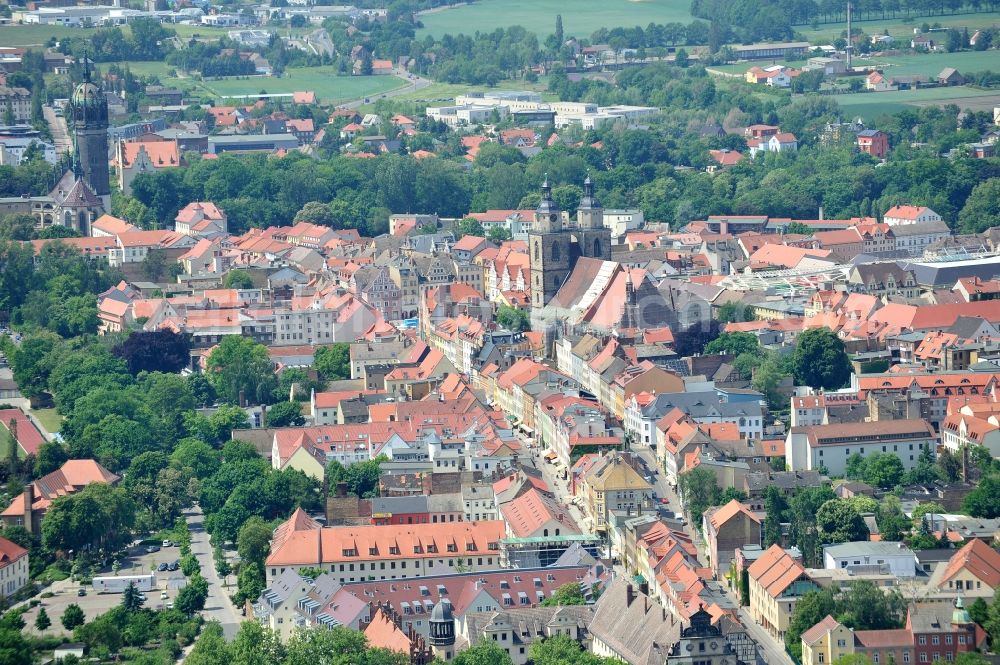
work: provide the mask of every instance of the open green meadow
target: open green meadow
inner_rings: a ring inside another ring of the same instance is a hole
[[[418,31],[418,37],[428,34],[438,37],[449,34],[488,32],[500,27],[520,25],[538,34],[540,38],[554,32],[556,15],[562,14],[564,33],[568,36],[587,37],[600,28],[645,26],[651,23],[692,22],[688,0],[574,0],[568,3],[563,0],[481,0],[466,5],[427,12],[419,16],[424,27]]]
[[[858,20],[856,15],[854,25],[869,35],[882,34],[886,31],[895,38],[908,40],[912,37],[914,28],[918,28],[925,23],[932,25],[938,24],[943,28],[969,29],[970,35],[975,29],[1000,26],[1000,12],[979,12],[928,16],[915,16],[908,18],[904,16],[897,16],[893,18],[878,18],[870,20]],[[824,23],[813,29],[808,26],[795,26],[805,39],[814,43],[829,42],[842,35],[846,30],[845,23]]]
[[[251,78],[231,78],[196,82],[197,87],[217,97],[251,95],[264,91],[268,93],[290,93],[298,91],[314,91],[319,99],[325,103],[337,103],[372,96],[402,87],[407,84],[396,76],[378,76],[358,77],[337,75],[334,67],[315,67],[311,68],[288,68],[282,78],[255,77]],[[181,85],[195,82],[182,80],[178,80]]]
[[[37,46],[46,44],[50,38],[55,36],[57,40],[66,37],[90,37],[97,29],[78,28],[58,26],[36,25],[11,25],[9,26],[0,26],[0,47],[14,47]]]
[[[836,95],[832,97],[844,110],[845,117],[861,117],[867,121],[871,121],[886,113],[894,113],[909,106],[921,106],[955,104],[963,109],[976,110],[989,110],[1000,103],[1000,92],[960,86],[943,88],[930,88],[906,91],[897,91],[858,93]]]

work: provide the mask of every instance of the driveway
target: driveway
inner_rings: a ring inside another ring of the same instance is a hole
[[[201,566],[201,573],[208,582],[209,594],[202,615],[206,620],[220,622],[227,640],[232,640],[238,631],[243,619],[240,613],[233,605],[229,597],[229,593],[235,593],[236,587],[224,587],[216,571],[212,548],[209,542],[209,536],[203,526],[204,517],[199,506],[185,512],[185,517],[191,533],[191,550]]]
[[[49,126],[53,138],[53,142],[57,155],[72,152],[72,142],[69,135],[66,119],[55,114],[54,108],[48,105],[44,105],[42,109],[44,118]]]

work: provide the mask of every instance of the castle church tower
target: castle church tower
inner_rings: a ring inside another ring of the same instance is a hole
[[[573,250],[569,236],[563,232],[561,211],[551,197],[551,188],[546,177],[542,187],[542,197],[536,209],[532,228],[528,235],[529,243],[531,282],[531,304],[533,308],[540,308],[545,306],[557,292],[572,269],[573,259]]]
[[[580,256],[604,260],[611,260],[611,230],[604,227],[604,213],[603,206],[594,194],[593,184],[588,176],[584,182],[583,195],[577,210],[577,225],[576,240]]]
[[[71,98],[72,115],[74,126],[76,148],[84,182],[89,186],[90,190],[100,198],[106,211],[111,209],[111,194],[109,173],[108,132],[108,105],[103,90],[91,81],[89,60],[84,57],[84,81],[76,87]]]

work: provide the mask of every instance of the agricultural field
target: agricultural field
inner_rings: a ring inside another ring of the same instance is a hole
[[[978,12],[927,16],[914,16],[909,18],[902,16],[891,18],[867,20],[859,20],[855,17],[854,27],[860,29],[869,35],[882,34],[886,31],[896,39],[907,39],[913,35],[914,28],[919,28],[924,22],[933,25],[938,24],[943,28],[969,29],[970,33],[979,28],[1000,26],[1000,12]],[[797,26],[796,30],[807,40],[814,43],[829,42],[845,33],[846,27],[845,23],[824,23],[813,29],[808,26]]]
[[[622,26],[647,26],[650,22],[663,23],[675,22],[690,23],[693,19],[689,12],[689,0],[573,0],[572,4],[561,0],[481,0],[463,6],[433,10],[420,15],[424,27],[418,31],[418,36],[431,35],[438,37],[447,34],[486,32],[502,27],[520,25],[538,34],[540,40],[554,31],[556,15],[562,14],[564,33],[568,36],[586,37],[601,27],[611,28]]]
[[[314,91],[319,99],[324,103],[337,103],[376,95],[405,86],[402,80],[394,76],[380,76],[358,77],[337,75],[333,67],[317,67],[313,68],[289,68],[282,78],[251,77],[204,81],[196,81],[179,79],[171,80],[171,84],[190,87],[196,87],[215,97],[253,95],[262,91],[270,93],[289,93],[297,91]]]
[[[831,97],[843,108],[845,117],[860,117],[869,122],[886,113],[894,113],[909,106],[919,106],[955,104],[963,109],[978,110],[990,110],[995,106],[1000,104],[1000,92],[976,89],[962,86],[943,88],[930,88],[907,91],[896,91],[842,94]]]
[[[0,47],[13,47],[40,46],[46,44],[51,37],[61,38],[66,37],[86,37],[93,34],[96,29],[41,25],[13,25],[0,27]]]

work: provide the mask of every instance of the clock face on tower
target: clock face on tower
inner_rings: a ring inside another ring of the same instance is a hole
[[[550,214],[549,219],[552,223],[553,222],[557,221],[557,215],[555,214]]]

